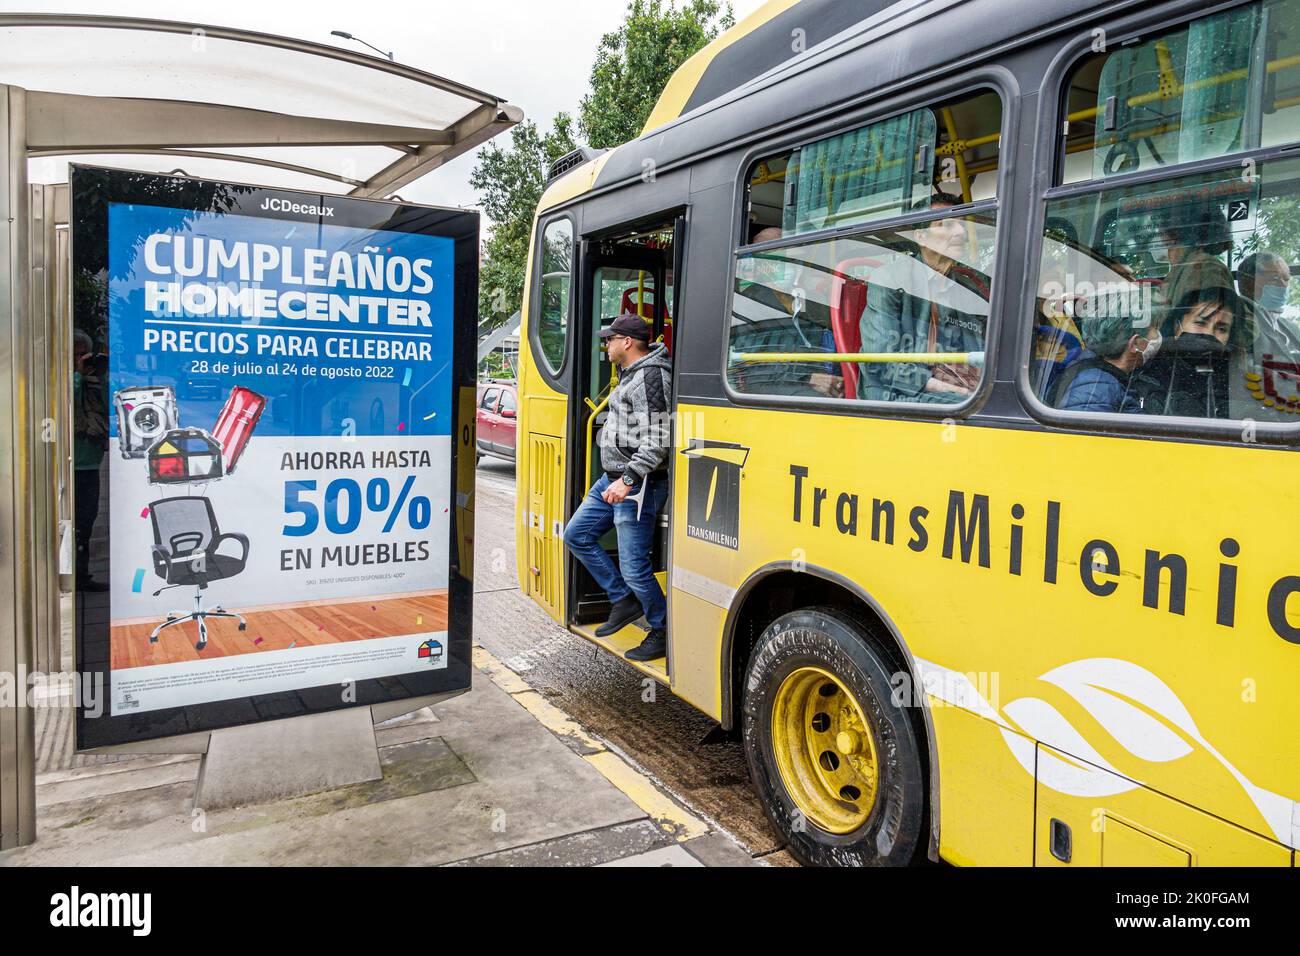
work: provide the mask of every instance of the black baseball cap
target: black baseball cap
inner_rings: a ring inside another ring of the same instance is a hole
[[[647,342],[650,338],[650,327],[642,317],[634,313],[624,313],[616,318],[609,326],[602,328],[599,334],[599,338],[608,338],[619,335],[626,335]]]

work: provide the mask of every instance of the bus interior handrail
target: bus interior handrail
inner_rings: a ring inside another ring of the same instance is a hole
[[[733,352],[731,356],[733,362],[757,363],[872,363],[876,364],[895,363],[950,364],[983,366],[985,359],[984,351],[970,352],[932,352],[912,353],[890,352],[886,353],[804,352]]]

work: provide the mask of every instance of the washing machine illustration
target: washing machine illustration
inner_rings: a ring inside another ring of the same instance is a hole
[[[164,435],[178,426],[178,408],[174,389],[170,386],[128,387],[115,393],[113,400],[117,412],[119,448],[124,459],[145,458],[150,447]]]

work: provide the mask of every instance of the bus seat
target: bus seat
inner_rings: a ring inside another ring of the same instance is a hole
[[[639,311],[637,298],[638,288],[634,286],[624,290],[619,314],[640,314],[644,317],[653,318],[655,302],[655,293],[653,288],[648,287],[641,289],[640,303],[642,307]]]
[[[655,306],[655,292],[653,288],[649,287],[641,289],[640,302],[642,311],[638,311],[638,287],[631,287],[623,291],[620,309],[620,314],[640,314],[648,320],[653,321]],[[672,352],[672,325],[670,321],[665,323],[663,331],[658,340],[664,343],[670,356]]]
[[[835,271],[829,300],[831,304],[831,325],[836,350],[840,352],[858,352],[861,348],[860,320],[865,309],[867,298],[867,284],[865,280],[850,276],[849,270],[859,266],[878,267],[880,261],[864,258],[853,258],[840,263]],[[843,379],[843,396],[848,399],[857,398],[858,366],[854,363],[841,363]]]
[[[836,352],[858,352],[861,348],[860,320],[866,304],[866,283],[857,279],[850,279],[842,284],[836,303],[832,308],[832,329]],[[844,385],[844,398],[852,399],[857,397],[858,366],[853,363],[841,363]]]
[[[1036,396],[1046,402],[1056,380],[1064,370],[1078,360],[1082,355],[1084,347],[1080,339],[1069,331],[1050,325],[1035,326],[1035,352],[1045,351],[1050,354],[1060,354],[1059,358],[1035,358],[1030,364],[1030,383]]]

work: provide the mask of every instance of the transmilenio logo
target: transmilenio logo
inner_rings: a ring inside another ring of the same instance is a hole
[[[696,438],[680,453],[689,460],[687,488],[687,517],[686,532],[688,536],[738,551],[739,541],[741,473],[751,449],[736,443]]]

